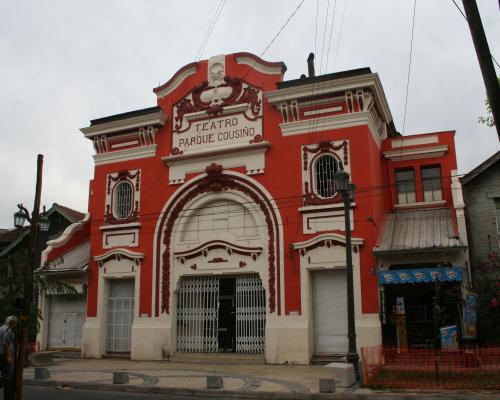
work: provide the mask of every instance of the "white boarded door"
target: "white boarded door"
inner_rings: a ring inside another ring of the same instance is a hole
[[[346,272],[342,270],[333,271],[316,271],[312,273],[313,313],[314,345],[314,354],[346,353],[348,349],[348,344],[347,333],[348,329],[347,316],[347,301]]]
[[[86,312],[86,300],[85,295],[54,295],[49,297],[49,321],[48,348],[58,348],[79,349],[81,346],[81,339],[82,327],[85,320]]]

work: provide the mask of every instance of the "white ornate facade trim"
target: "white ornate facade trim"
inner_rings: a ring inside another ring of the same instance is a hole
[[[442,145],[440,146],[425,147],[397,150],[387,151],[383,153],[385,158],[389,159],[392,161],[401,161],[418,159],[427,158],[433,158],[442,157],[448,150],[448,145]]]
[[[204,150],[184,155],[174,156],[167,156],[162,158],[163,162],[169,167],[169,184],[173,185],[184,183],[186,174],[196,172],[203,172],[208,164],[214,162],[223,166],[225,169],[239,167],[245,167],[247,175],[263,174],[265,170],[265,154],[270,146],[269,142],[264,141],[259,143],[238,145],[222,149],[215,149],[208,152]]]
[[[118,248],[120,249],[114,249],[107,252],[103,254],[98,256],[94,256],[94,261],[98,262],[99,266],[104,266],[102,265],[112,259],[117,259],[119,262],[123,258],[134,260],[137,265],[139,265],[139,261],[145,257],[143,253],[134,252],[130,250],[126,249]]]
[[[86,138],[92,138],[95,136],[121,132],[127,130],[138,129],[145,126],[163,126],[167,119],[162,110],[157,112],[125,119],[121,119],[83,128],[80,129]]]
[[[57,238],[53,240],[48,241],[46,249],[42,251],[41,258],[41,266],[45,265],[47,261],[48,256],[53,249],[64,245],[70,240],[74,233],[82,229],[83,229],[84,225],[90,221],[90,213],[87,213],[83,220],[74,223],[66,227],[63,233]]]
[[[123,150],[119,150],[107,153],[93,155],[95,165],[102,165],[132,160],[144,158],[154,157],[156,153],[157,144],[147,146],[134,148]]]
[[[374,93],[375,101],[380,110],[385,121],[391,121],[392,117],[383,88],[377,73],[349,77],[336,79],[323,82],[315,82],[272,91],[265,92],[265,96],[268,97],[270,103],[276,106],[280,103],[292,100],[296,100],[304,97],[317,96],[336,92],[351,91],[357,89],[368,88]]]

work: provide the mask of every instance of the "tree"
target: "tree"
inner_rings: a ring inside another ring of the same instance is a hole
[[[485,105],[487,113],[487,116],[482,116],[478,117],[478,122],[484,124],[485,124],[489,127],[491,127],[495,126],[495,122],[493,117],[492,110],[491,106],[488,99],[485,100]],[[498,76],[497,79],[500,86],[500,79]]]

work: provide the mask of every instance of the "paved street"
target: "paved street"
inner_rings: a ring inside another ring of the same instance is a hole
[[[178,400],[174,397],[167,397],[164,395],[140,394],[134,393],[112,392],[84,390],[68,389],[59,389],[47,387],[26,386],[24,398],[26,400],[61,400],[65,399],[78,400],[95,400],[99,399],[110,400],[140,400],[144,399],[157,400],[163,399],[174,400]],[[182,397],[182,400],[186,400],[186,397]]]
[[[443,400],[498,399],[498,393],[493,392],[421,391],[378,391],[360,387],[344,388],[337,386],[336,394],[320,394],[318,382],[320,378],[336,378],[339,385],[338,377],[330,368],[314,365],[274,365],[186,363],[161,361],[157,362],[132,361],[121,359],[63,359],[58,358],[54,365],[49,366],[50,376],[49,380],[34,380],[34,367],[25,370],[25,400],[57,400],[61,399],[80,400],[119,400],[152,399],[184,400],[193,398],[218,399],[298,399],[379,400],[395,399]],[[206,390],[206,380],[209,375],[223,376],[224,384],[224,391]],[[129,383],[120,385],[113,384],[113,375],[115,371],[127,372],[130,379]]]

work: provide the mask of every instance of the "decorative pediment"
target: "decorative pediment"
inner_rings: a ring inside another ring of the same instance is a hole
[[[209,81],[203,82],[194,88],[182,99],[173,106],[173,138],[171,155],[178,156],[197,150],[210,150],[223,148],[233,145],[260,143],[263,139],[262,130],[262,90],[250,85],[239,78],[228,76],[221,76],[222,71],[217,70],[219,64],[213,64]]]
[[[99,267],[101,267],[107,262],[113,260],[121,261],[123,259],[127,259],[133,261],[136,265],[140,265],[140,260],[144,259],[144,254],[135,252],[125,249],[114,249],[103,254],[98,256],[94,256],[94,260],[98,263]]]
[[[294,249],[300,251],[301,256],[305,256],[309,252],[319,247],[323,247],[330,248],[334,246],[341,246],[345,247],[345,236],[339,234],[333,233],[325,233],[317,236],[306,241],[294,243],[290,246]],[[364,240],[360,238],[352,238],[351,241],[353,248],[354,252],[358,252],[358,246],[363,244]]]
[[[174,252],[174,256],[183,264],[188,260],[203,255],[203,257],[208,258],[208,263],[227,262],[227,260],[220,257],[210,257],[211,251],[223,249],[229,257],[233,254],[243,255],[251,257],[254,261],[262,252],[262,247],[248,247],[235,244],[220,240],[215,240],[204,243],[195,248],[183,251]]]

